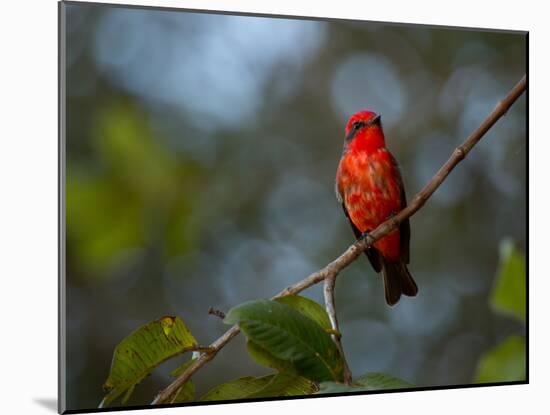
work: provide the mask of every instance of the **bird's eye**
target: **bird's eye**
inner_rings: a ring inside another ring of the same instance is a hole
[[[352,124],[352,129],[354,130],[358,130],[362,125],[363,124],[359,121],[357,121]]]

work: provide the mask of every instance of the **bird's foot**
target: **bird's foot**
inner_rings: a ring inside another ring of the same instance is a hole
[[[369,232],[367,231],[363,232],[362,232],[360,236],[357,239],[357,241],[359,241],[363,240],[369,236]]]

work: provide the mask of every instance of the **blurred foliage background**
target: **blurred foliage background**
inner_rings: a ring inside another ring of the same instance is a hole
[[[100,402],[114,347],[136,327],[165,315],[181,315],[199,342],[207,345],[226,329],[221,321],[207,313],[210,306],[223,310],[249,299],[266,298],[328,263],[353,241],[353,235],[333,192],[334,175],[342,148],[345,122],[351,114],[366,107],[382,114],[388,147],[399,160],[409,198],[426,183],[458,144],[476,127],[525,72],[526,40],[525,34],[347,21],[313,21],[123,8],[73,3],[67,6],[67,178],[67,392],[69,409],[92,408]],[[383,371],[420,386],[472,383],[480,357],[513,335],[524,336],[524,322],[495,312],[488,301],[498,264],[500,240],[510,236],[522,252],[526,243],[526,102],[523,96],[461,164],[412,220],[411,271],[420,287],[418,298],[403,298],[394,309],[385,305],[382,281],[363,257],[345,270],[337,288],[337,303],[347,358],[355,373]],[[195,377],[199,395],[221,382],[241,376],[267,373],[247,356],[243,338],[237,338]],[[168,382],[170,367],[162,367],[135,389],[133,403],[147,403]],[[322,302],[320,286],[303,293]]]

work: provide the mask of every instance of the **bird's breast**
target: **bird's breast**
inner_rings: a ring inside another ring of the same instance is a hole
[[[338,172],[338,186],[344,203],[352,221],[361,231],[371,230],[390,216],[398,212],[401,206],[401,185],[396,165],[388,151],[384,148],[370,154],[365,152],[345,154],[341,160]]]

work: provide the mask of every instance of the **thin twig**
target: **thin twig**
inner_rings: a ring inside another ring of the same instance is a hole
[[[397,227],[402,221],[416,213],[425,203],[459,162],[463,160],[470,151],[493,125],[502,117],[526,89],[527,82],[525,75],[495,108],[477,129],[459,146],[453,152],[451,156],[421,191],[414,196],[410,204],[396,215],[382,223],[365,238],[358,240],[336,259],[320,270],[313,273],[304,279],[286,288],[272,298],[296,294],[328,278],[336,278],[339,272],[353,262],[365,249]],[[211,352],[201,354],[182,374],[156,396],[151,404],[158,404],[167,402],[173,394],[199,369],[215,357],[218,352],[234,337],[240,333],[238,326],[234,325],[219,338],[211,344]]]
[[[341,332],[340,334],[335,305],[335,298],[334,291],[335,289],[336,275],[324,279],[324,297],[326,309],[332,328],[334,332],[331,336],[339,352],[344,364],[344,382],[349,385],[352,380],[352,373],[347,363],[341,341]]]

